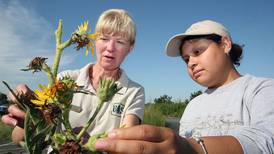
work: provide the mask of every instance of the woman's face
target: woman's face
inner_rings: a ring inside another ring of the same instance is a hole
[[[187,65],[188,72],[191,78],[195,81],[203,86],[208,87],[217,87],[223,85],[226,79],[226,76],[228,71],[231,66],[229,63],[230,62],[229,58],[226,53],[226,51],[222,44],[218,44],[215,42],[211,40],[201,38],[199,39],[194,39],[185,41],[181,49],[182,53],[182,57],[186,63]]]
[[[116,69],[119,68],[124,59],[133,47],[130,43],[130,41],[119,35],[114,35],[116,36],[106,34],[102,34],[96,41],[96,48],[97,58],[97,62],[100,66],[106,70],[111,71]]]

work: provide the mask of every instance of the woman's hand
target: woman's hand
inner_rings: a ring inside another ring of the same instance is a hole
[[[12,133],[12,139],[14,143],[17,143],[23,139],[24,135],[24,128],[23,130],[25,116],[25,112],[20,109],[19,109],[17,105],[10,105],[8,109],[8,114],[2,116],[2,118],[1,118],[3,123],[8,125],[15,126],[15,127]],[[17,94],[25,94],[28,96],[32,96],[33,94],[33,93],[26,85],[22,84],[21,84],[17,86],[14,92]],[[10,93],[9,92],[9,97],[12,102],[13,102],[17,101],[15,97]]]
[[[96,150],[100,151],[104,151],[112,153],[135,154],[157,154],[178,153],[178,154],[185,153],[189,153],[187,154],[195,153],[193,149],[189,145],[186,139],[182,138],[169,128],[159,127],[147,125],[139,125],[133,127],[127,128],[117,129],[110,132],[107,139],[101,139],[96,142],[95,145]]]
[[[18,125],[17,126],[23,127],[24,120],[25,116],[25,112],[19,109],[17,105],[10,105],[8,109],[8,114],[2,116],[2,120],[5,124],[14,126]],[[34,94],[33,93],[25,84],[19,84],[14,91],[16,95],[21,94],[25,94],[30,96]],[[16,102],[17,101],[15,97],[12,93],[9,93],[9,97],[12,102]]]
[[[2,122],[8,125],[12,126],[16,126],[23,127],[25,115],[25,114],[26,113],[21,110],[15,105],[10,105],[8,109],[8,114],[2,116]]]

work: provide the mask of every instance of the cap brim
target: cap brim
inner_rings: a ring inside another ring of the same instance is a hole
[[[191,34],[183,33],[175,35],[169,39],[169,40],[166,46],[166,54],[171,57],[176,57],[180,56],[181,49],[180,49],[182,41],[185,37],[189,36],[202,35],[206,35],[213,34],[215,33],[210,33],[207,32],[203,33]]]
[[[181,42],[184,37],[189,36],[184,34],[186,33],[181,33],[183,34],[179,34],[175,35],[169,39],[169,40],[166,46],[166,54],[171,57],[176,57],[180,56],[180,50]]]

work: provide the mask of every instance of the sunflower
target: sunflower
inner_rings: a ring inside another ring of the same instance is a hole
[[[94,57],[94,43],[91,41],[94,40],[98,37],[98,34],[90,34],[87,32],[89,23],[87,20],[86,22],[85,22],[79,26],[78,26],[77,30],[73,33],[71,38],[73,43],[77,43],[77,50],[81,49],[82,47],[86,46],[86,57],[88,54],[90,50],[92,54]]]
[[[52,103],[56,94],[56,89],[54,88],[50,88],[44,85],[39,85],[40,90],[38,89],[37,88],[34,92],[36,99],[31,100],[31,102],[37,106],[41,107],[42,106],[48,103]]]

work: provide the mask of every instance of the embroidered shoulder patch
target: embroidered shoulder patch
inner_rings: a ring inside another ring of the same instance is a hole
[[[120,103],[115,103],[113,104],[112,113],[111,111],[112,115],[119,116],[120,117],[124,109],[124,105]]]

